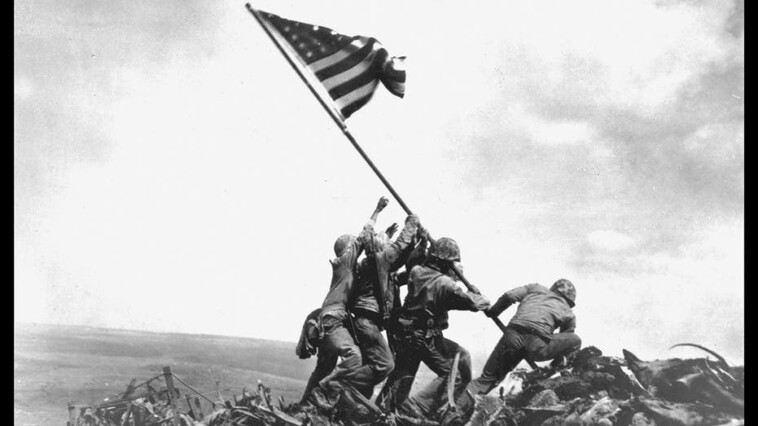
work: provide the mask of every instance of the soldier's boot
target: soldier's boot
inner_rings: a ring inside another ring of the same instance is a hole
[[[319,384],[309,393],[307,400],[310,404],[324,411],[330,411],[334,408],[338,401],[341,393],[341,391],[330,386],[326,386]]]

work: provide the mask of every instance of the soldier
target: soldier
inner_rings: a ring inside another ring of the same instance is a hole
[[[460,251],[456,242],[449,238],[441,238],[433,243],[432,248],[424,263],[413,267],[408,278],[408,293],[401,309],[396,323],[391,326],[396,354],[395,366],[377,401],[391,409],[395,408],[407,414],[427,417],[436,416],[439,408],[447,402],[447,394],[442,390],[451,371],[455,353],[460,353],[454,393],[456,400],[462,394],[471,378],[471,364],[469,352],[456,343],[443,337],[442,331],[448,327],[448,310],[480,311],[488,308],[490,303],[485,297],[471,292],[465,292],[455,283],[452,262],[460,262]],[[409,391],[421,361],[439,376],[428,386],[410,398]]]
[[[334,248],[336,258],[330,261],[333,273],[329,291],[322,305],[319,321],[323,335],[323,339],[319,348],[317,365],[309,380],[305,393],[304,398],[315,405],[327,409],[332,406],[339,394],[341,381],[357,388],[364,388],[373,382],[373,373],[369,365],[363,365],[361,353],[350,330],[348,310],[354,279],[354,272],[359,255],[374,234],[374,225],[379,214],[387,205],[389,201],[386,197],[381,197],[371,217],[357,238],[348,234],[340,236],[335,243]],[[338,356],[342,360],[337,366]]]
[[[385,323],[389,318],[395,295],[394,288],[390,275],[402,266],[408,253],[407,249],[415,234],[419,225],[418,216],[411,215],[406,218],[404,227],[395,241],[391,243],[385,233],[376,234],[366,246],[366,255],[358,265],[350,310],[355,316],[355,335],[365,362],[373,371],[373,381],[358,389],[367,398],[371,397],[374,386],[386,378],[394,368],[393,355],[382,333]],[[393,226],[387,230],[393,234]]]
[[[574,285],[568,279],[559,279],[549,289],[539,284],[531,284],[513,289],[502,295],[495,304],[485,311],[487,316],[496,317],[514,303],[519,303],[518,309],[506,328],[505,332],[489,357],[479,378],[472,381],[468,388],[474,394],[487,394],[503,380],[507,374],[523,359],[534,361],[544,361],[555,359],[555,365],[561,364],[564,356],[581,348],[581,339],[574,332],[576,324],[575,316],[572,309],[575,305],[576,293]],[[553,334],[555,328],[560,328],[560,333]]]

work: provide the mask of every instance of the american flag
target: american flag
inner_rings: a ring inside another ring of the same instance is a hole
[[[402,98],[404,95],[406,75],[403,62],[404,57],[390,57],[388,53],[376,39],[362,36],[345,36],[328,28],[285,19],[273,14],[257,10],[258,15],[270,30],[293,51],[299,62],[312,73],[326,90],[340,113],[346,118],[366,104],[372,97],[379,81],[393,94]]]

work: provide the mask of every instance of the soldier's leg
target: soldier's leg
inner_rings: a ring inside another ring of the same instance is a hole
[[[305,403],[307,397],[315,386],[316,387],[320,381],[329,375],[334,369],[337,363],[338,357],[337,348],[324,341],[318,349],[317,362],[316,366],[309,379],[302,397],[301,403]]]
[[[519,362],[523,361],[525,351],[523,347],[524,339],[521,334],[508,328],[496,345],[489,357],[480,376],[476,379],[472,380],[468,387],[472,394],[487,394],[499,384],[511,370],[517,366]]]
[[[372,395],[374,386],[386,378],[396,366],[388,344],[378,326],[370,319],[363,317],[357,317],[355,323],[355,330],[362,354],[364,362],[371,370],[373,374],[372,382],[367,386],[358,390],[369,399]]]
[[[471,379],[471,359],[468,351],[453,341],[440,336],[434,339],[434,343],[421,360],[438,375],[433,381],[409,398],[409,402],[413,403],[423,413],[428,416],[433,416],[437,409],[448,403],[447,386],[456,354],[460,353],[454,388],[454,395],[457,400]]]
[[[548,343],[537,337],[528,339],[525,345],[528,355],[535,361],[544,361],[551,360],[557,357],[564,356],[574,351],[578,350],[581,346],[581,339],[574,333],[555,333],[551,337]]]
[[[320,381],[320,386],[325,387],[329,384],[349,378],[353,378],[363,365],[361,353],[353,337],[341,322],[333,323],[324,320],[324,343],[338,356],[342,359],[328,376],[324,378]]]
[[[414,345],[410,345],[406,342],[396,341],[395,346],[396,355],[395,360],[395,368],[390,374],[376,401],[377,404],[389,410],[393,410],[401,405],[407,399],[420,364],[419,349]]]

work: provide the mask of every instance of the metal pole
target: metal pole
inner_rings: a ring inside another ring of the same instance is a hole
[[[257,10],[253,9],[248,2],[245,7],[255,18],[272,41],[310,90],[350,142],[373,171],[408,215],[414,214],[410,209],[360,146],[350,132],[342,118],[338,116],[334,109],[330,107],[314,87],[304,73],[301,67],[288,53],[286,49],[281,45],[279,41],[272,33],[259,15]],[[469,290],[477,294],[480,294],[479,290],[468,282],[459,269],[453,265],[453,269],[456,274]],[[497,318],[492,319],[503,332],[506,328],[501,321]]]

